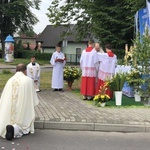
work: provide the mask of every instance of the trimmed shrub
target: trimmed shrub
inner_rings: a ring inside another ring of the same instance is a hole
[[[15,58],[25,58],[29,59],[34,55],[35,56],[37,60],[44,60],[49,62],[52,55],[51,53],[40,53],[36,51],[28,50],[18,50],[16,54],[15,52]]]

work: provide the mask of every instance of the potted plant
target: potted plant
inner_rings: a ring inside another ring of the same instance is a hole
[[[143,84],[141,87],[140,93],[142,98],[144,99],[142,100],[148,100],[148,104],[150,104],[150,40],[149,29],[146,29],[145,33],[144,35],[140,37],[137,35],[135,40],[133,41],[134,45],[133,49],[132,66],[132,67],[136,69],[142,74]]]
[[[69,89],[72,90],[72,85],[74,81],[75,80],[79,79],[81,76],[81,70],[79,68],[71,66],[65,66],[64,69],[64,79],[68,84]]]
[[[126,80],[127,73],[123,73],[119,72],[121,73],[116,73],[111,79],[107,81],[107,83],[111,90],[112,89],[115,93],[116,106],[117,105],[121,105],[122,103],[122,91],[124,84]]]
[[[107,86],[105,83],[103,86],[100,86],[99,93],[96,95],[95,96],[93,100],[95,105],[103,107],[105,106],[106,102],[110,100],[110,99],[109,95],[106,94]]]
[[[140,90],[141,90],[141,86],[144,82],[143,77],[142,79],[142,74],[138,71],[140,70],[134,69],[132,69],[128,74],[126,78],[127,84],[132,87],[133,87],[134,91],[135,102],[136,101],[141,101]]]

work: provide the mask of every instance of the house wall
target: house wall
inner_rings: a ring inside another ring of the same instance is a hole
[[[62,52],[65,53],[65,54],[67,58],[67,62],[70,63],[78,64],[79,62],[82,51],[83,50],[87,47],[86,44],[82,43],[68,43],[67,46],[62,47]],[[46,53],[52,53],[56,51],[55,48],[43,48],[45,54]],[[81,52],[80,50],[79,51],[77,54],[76,49],[78,48],[79,50],[81,48]]]
[[[67,61],[68,63],[79,64],[80,58],[82,51],[83,50],[86,48],[86,44],[78,43],[68,43],[66,47],[63,47],[62,51],[64,52],[67,58]],[[78,53],[76,49],[80,50],[78,51]]]
[[[62,48],[62,52],[66,54],[75,54],[76,56],[76,48],[81,48],[81,50],[84,50],[86,48],[86,44],[80,43],[68,43],[67,46],[63,47]],[[43,48],[44,53],[52,53],[56,51],[55,48]]]
[[[43,52],[46,53],[52,53],[56,51],[55,48],[43,48]]]
[[[86,48],[86,44],[82,43],[68,43],[67,46],[62,48],[62,51],[66,54],[76,54],[76,48],[81,48],[81,50],[85,49]]]

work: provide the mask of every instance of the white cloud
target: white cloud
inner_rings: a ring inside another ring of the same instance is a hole
[[[42,32],[45,28],[46,26],[50,24],[48,17],[47,18],[46,14],[48,11],[47,10],[48,8],[51,4],[52,0],[42,0],[41,4],[40,5],[40,10],[32,9],[31,10],[36,16],[39,20],[39,22],[35,25],[33,26],[34,30],[34,32],[38,34]]]

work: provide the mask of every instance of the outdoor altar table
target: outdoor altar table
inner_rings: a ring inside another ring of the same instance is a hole
[[[125,95],[129,97],[134,97],[134,92],[132,87],[127,84],[127,82],[125,82],[122,90],[123,95]],[[121,73],[125,72],[129,72],[131,70],[131,66],[120,65],[116,65],[118,66],[115,68],[115,73],[118,73],[121,72],[119,73],[123,72]]]

